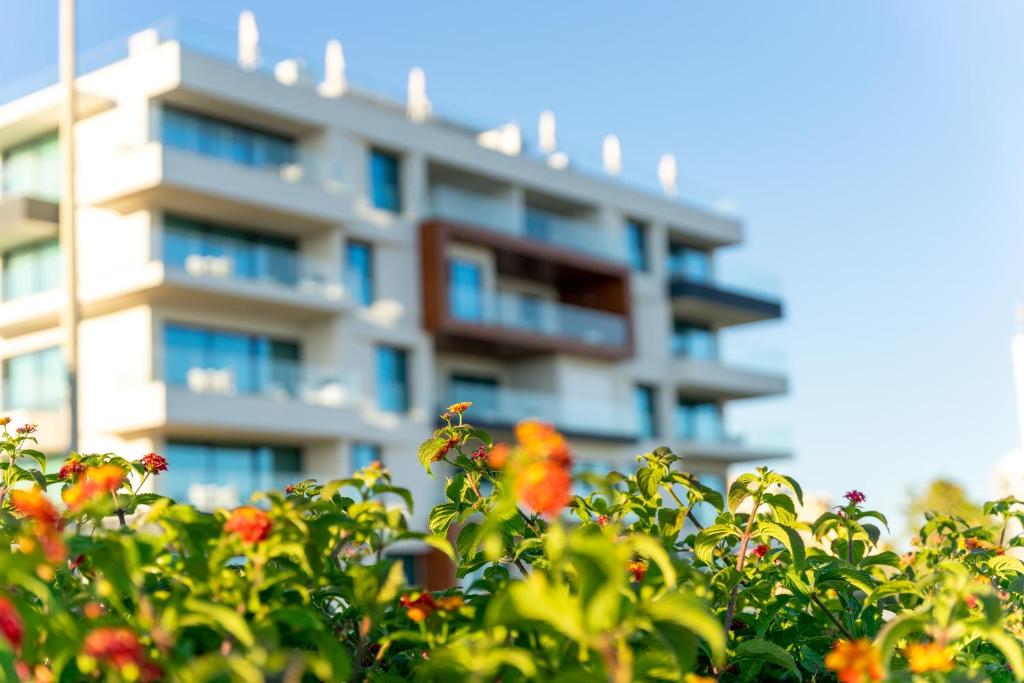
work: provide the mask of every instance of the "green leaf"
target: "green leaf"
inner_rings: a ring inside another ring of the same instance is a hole
[[[442,552],[453,562],[458,562],[454,548],[448,539],[442,536],[425,536],[422,540],[425,544],[434,548]]]
[[[763,522],[757,526],[757,533],[768,536],[777,540],[783,544],[790,553],[794,567],[798,571],[802,571],[804,566],[806,553],[804,543],[801,537],[794,529],[777,524],[773,522]]]
[[[907,580],[897,580],[884,583],[875,588],[867,597],[864,602],[865,607],[875,604],[879,600],[885,597],[902,594],[907,594],[920,595],[920,591],[914,582]]]
[[[424,441],[419,447],[417,453],[418,460],[428,474],[431,474],[431,466],[438,458],[438,456],[446,445],[448,441],[446,437],[439,436],[435,436]]]
[[[237,610],[222,605],[211,603],[196,599],[189,598],[184,601],[184,609],[188,614],[182,614],[181,625],[211,625],[211,622],[233,636],[236,640],[247,648],[254,646],[255,639],[251,630],[244,617]]]
[[[739,539],[741,536],[739,529],[732,525],[722,524],[715,524],[704,529],[698,533],[694,545],[694,553],[696,557],[709,566],[712,562],[714,548],[723,540],[729,538],[734,538]]]
[[[730,511],[735,512],[745,499],[751,496],[753,493],[749,485],[757,481],[756,475],[752,473],[744,473],[737,478],[730,487],[728,494],[728,506]]]
[[[428,527],[434,534],[443,535],[447,533],[449,527],[458,515],[458,506],[454,503],[444,503],[434,507],[430,514],[428,522]]]
[[[761,639],[753,639],[742,642],[736,647],[735,656],[740,659],[752,659],[769,663],[781,667],[798,680],[803,680],[795,660],[791,654],[775,643]]]
[[[711,651],[713,660],[719,665],[724,661],[726,646],[726,636],[721,623],[697,597],[686,593],[668,592],[641,603],[641,609],[656,623],[667,623],[679,626],[693,633],[705,641]]]

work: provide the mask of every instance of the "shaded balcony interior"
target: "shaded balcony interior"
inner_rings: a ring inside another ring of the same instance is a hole
[[[421,226],[421,248],[425,327],[436,335],[438,348],[444,350],[480,352],[507,358],[545,352],[576,353],[597,358],[618,359],[632,355],[628,273],[625,268],[538,241],[505,235],[484,229],[433,220]]]

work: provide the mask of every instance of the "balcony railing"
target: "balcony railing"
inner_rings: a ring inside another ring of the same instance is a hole
[[[627,342],[627,324],[624,316],[607,312],[505,291],[491,291],[449,284],[449,299],[451,315],[457,321],[494,326],[551,337],[568,338],[596,346],[624,346]]]
[[[216,364],[189,361],[188,357],[195,353],[195,349],[179,349],[169,348],[166,352],[168,363],[167,384],[198,394],[225,396],[249,395],[283,401],[296,401],[328,407],[343,407],[356,399],[356,387],[354,379],[339,372],[304,363],[254,356],[237,356]]]
[[[592,400],[576,398],[570,399],[550,393],[505,387],[482,387],[478,385],[461,384],[456,381],[450,385],[440,407],[442,412],[447,406],[459,401],[473,401],[471,421],[482,424],[501,425],[511,425],[525,418],[538,418],[552,423],[564,432],[590,436],[635,439],[638,430],[636,417],[630,408],[624,409],[613,401]]]
[[[597,226],[578,219],[530,208],[519,212],[511,200],[505,200],[495,196],[465,190],[451,186],[435,186],[431,191],[431,207],[434,217],[519,237],[524,237],[621,263],[625,260],[626,251],[623,245],[617,245],[607,232]]]
[[[786,427],[775,425],[752,425],[736,428],[727,426],[723,421],[715,425],[703,425],[704,428],[677,430],[676,438],[685,443],[712,446],[720,446],[753,452],[786,454],[792,452],[792,435]]]
[[[668,263],[669,278],[676,279],[755,299],[777,301],[781,299],[782,286],[778,278],[741,263],[726,261],[716,263],[714,271],[689,267],[682,259],[670,257]]]

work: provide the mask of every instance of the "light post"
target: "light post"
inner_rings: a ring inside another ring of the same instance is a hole
[[[69,447],[71,451],[78,451],[78,335],[79,307],[77,289],[76,171],[75,126],[77,111],[77,101],[75,81],[76,69],[75,0],[59,0],[59,46],[60,84],[64,95],[59,120],[59,136],[61,167],[61,190],[59,202],[59,238],[62,280],[65,294],[61,319],[64,336],[63,348],[68,396],[69,426]]]

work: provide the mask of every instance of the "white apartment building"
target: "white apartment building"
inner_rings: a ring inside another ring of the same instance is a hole
[[[554,166],[512,144],[496,150],[491,137],[365,93],[316,86],[295,63],[250,69],[151,30],[133,36],[124,58],[80,76],[77,126],[80,326],[80,450],[136,457],[151,450],[167,455],[172,469],[155,480],[157,491],[205,506],[236,505],[256,490],[314,477],[336,479],[379,458],[416,497],[414,524],[420,527],[441,492],[420,470],[415,450],[450,401],[474,401],[469,420],[504,436],[518,419],[536,416],[553,422],[572,438],[582,468],[628,467],[637,453],[668,444],[711,482],[722,482],[729,464],[787,455],[734,436],[723,420],[727,401],[783,394],[788,386],[784,374],[744,369],[719,355],[717,339],[722,328],[782,317],[778,299],[729,288],[716,274],[714,251],[743,239],[739,221],[600,177]],[[60,95],[56,85],[0,105],[0,348],[3,383],[0,411],[39,425],[42,447],[55,454],[66,450],[69,440],[59,321],[61,298],[57,234],[58,151],[56,129]],[[417,571],[427,571],[427,556],[410,561]]]

